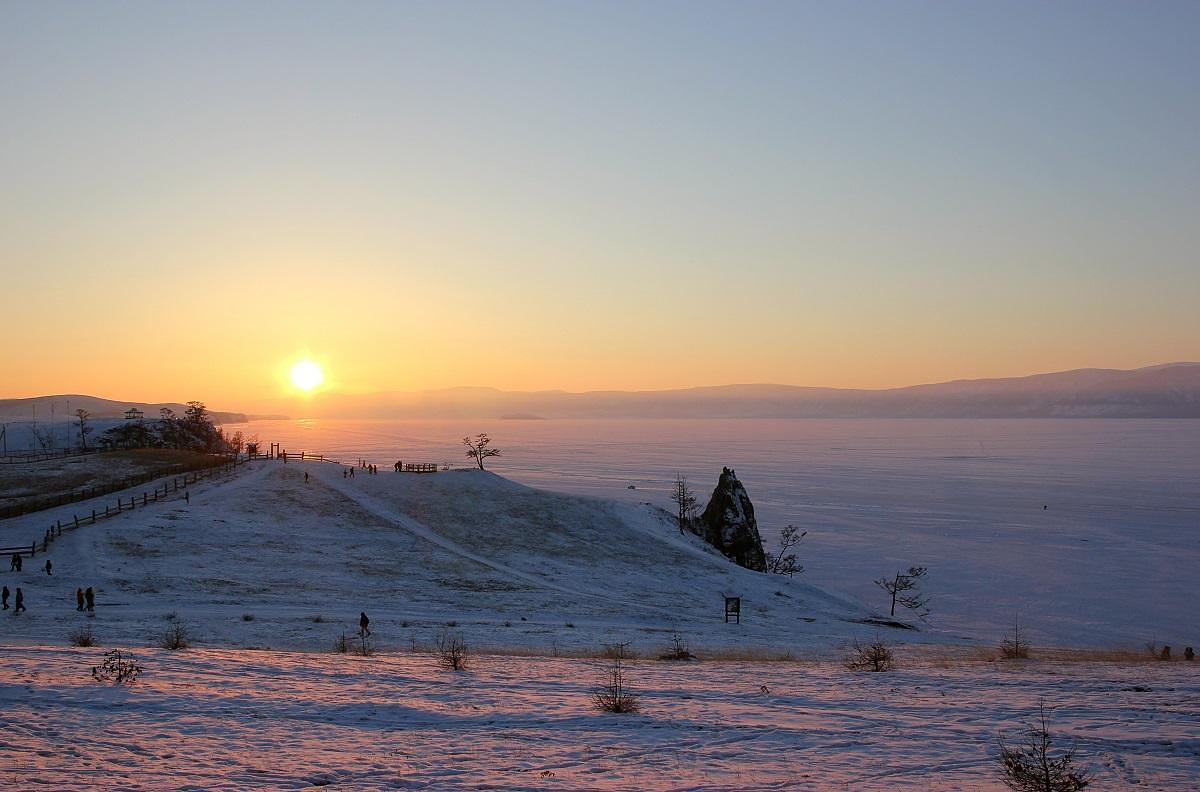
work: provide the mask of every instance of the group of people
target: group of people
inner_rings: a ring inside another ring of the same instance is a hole
[[[23,559],[21,553],[15,552],[11,554],[10,563],[10,571],[21,572],[23,567]],[[51,560],[47,559],[42,569],[48,575],[52,575],[53,564]]]
[[[15,606],[14,615],[28,609],[24,604],[24,597],[23,590],[17,586],[15,593]],[[0,602],[2,602],[2,610],[9,610],[9,600],[11,593],[7,585],[4,585],[0,593]]]
[[[15,592],[11,591],[7,584],[0,588],[0,610],[10,610],[9,597],[14,599],[13,611],[15,615],[27,610],[24,593],[21,587],[16,587]],[[77,607],[77,611],[95,612],[95,593],[93,588],[89,586],[85,589],[77,588],[75,595]],[[23,564],[23,560],[20,552],[14,552],[10,559],[10,571],[21,572]],[[51,560],[47,559],[42,569],[48,575],[52,575],[53,565]]]
[[[367,472],[368,475],[378,475],[378,467],[377,465],[361,462],[359,467]],[[355,467],[348,467],[343,470],[343,478],[355,478]]]

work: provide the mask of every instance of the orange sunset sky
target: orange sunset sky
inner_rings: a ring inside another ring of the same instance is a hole
[[[1125,368],[1200,357],[1200,110],[1194,6],[1121,7],[1094,14],[1075,7],[975,8],[945,20],[934,5],[876,5],[869,16],[839,5],[718,5],[691,16],[672,3],[456,7],[408,5],[307,6],[282,16],[263,5],[177,4],[58,7],[11,3],[0,6],[0,263],[4,304],[0,398],[68,392],[147,401],[197,399],[232,410],[294,392],[287,371],[301,358],[321,364],[327,389],[357,392],[485,385],[508,389],[647,389],[752,382],[875,388],[967,377],[1007,376],[1089,366]]]

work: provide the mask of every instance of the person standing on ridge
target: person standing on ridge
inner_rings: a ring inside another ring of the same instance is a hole
[[[361,612],[360,617],[360,633],[364,636],[369,636],[371,633],[369,629],[369,620],[365,612]]]

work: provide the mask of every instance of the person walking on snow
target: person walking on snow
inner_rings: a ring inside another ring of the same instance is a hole
[[[361,612],[360,617],[360,633],[365,636],[370,636],[371,633],[369,629],[369,620],[365,612]]]
[[[76,594],[77,610],[81,612],[84,610],[84,594],[82,588],[77,588]]]
[[[304,474],[304,481],[306,485],[309,483],[309,473],[306,471]]]
[[[19,613],[24,610],[27,610],[24,604],[24,597],[22,589],[18,587],[15,593],[15,604],[14,615]]]
[[[93,588],[89,586],[85,592],[86,606],[88,612],[94,612],[95,598]]]
[[[10,596],[10,591],[6,584],[4,585],[2,591],[0,591],[0,600],[2,600],[3,610],[9,609],[8,601]]]
[[[10,558],[10,571],[19,571],[19,554],[14,552]]]
[[[45,564],[44,569],[47,575],[52,575],[52,563],[50,559],[47,559]]]
[[[185,504],[186,502],[189,506],[190,504],[190,493],[189,491],[185,489]]]

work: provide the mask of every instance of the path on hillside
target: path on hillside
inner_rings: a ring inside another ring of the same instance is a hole
[[[539,588],[547,589],[574,597],[597,600],[616,605],[626,609],[633,608],[662,617],[670,618],[676,615],[665,609],[640,602],[634,602],[593,591],[564,586],[533,574],[529,574],[470,550],[453,541],[382,500],[354,489],[348,480],[331,477],[321,477],[320,481],[328,485],[372,515],[460,557],[488,567],[498,572]]]

